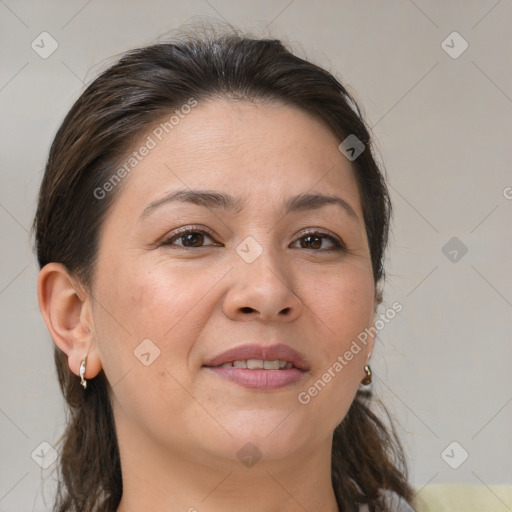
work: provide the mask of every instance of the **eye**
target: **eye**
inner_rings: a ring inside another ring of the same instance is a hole
[[[208,232],[203,229],[194,226],[181,228],[175,231],[167,238],[160,245],[169,246],[176,246],[186,248],[197,248],[204,247],[205,237],[213,240],[213,236]],[[333,236],[327,234],[319,231],[311,231],[304,234],[294,243],[301,242],[301,249],[311,249],[317,252],[342,251],[346,249],[343,243]],[[320,250],[324,240],[330,241],[332,247]],[[181,240],[182,244],[175,244],[176,240]],[[221,244],[211,244],[210,245],[218,246]]]
[[[299,242],[304,241],[304,243],[301,243],[301,248],[306,249],[312,249],[316,252],[341,251],[345,250],[344,244],[334,237],[325,233],[317,231],[314,231],[303,234],[297,241]],[[324,239],[331,241],[333,247],[329,249],[326,249],[319,251],[318,250],[321,246]]]
[[[205,237],[212,239],[212,235],[210,235],[207,231],[193,227],[188,227],[184,228],[181,228],[177,230],[168,238],[161,242],[161,245],[169,246],[173,245],[177,245],[186,248],[197,248],[202,247]],[[175,244],[174,241],[177,240],[181,240],[183,244]],[[219,245],[217,244],[210,244],[213,245]]]

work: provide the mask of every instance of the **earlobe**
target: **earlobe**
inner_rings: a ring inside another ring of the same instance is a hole
[[[377,312],[378,306],[382,303],[383,299],[382,291],[378,289],[376,289],[375,292],[375,313]]]
[[[371,356],[374,350],[375,344],[375,336],[373,336],[368,338],[367,349],[366,355],[366,359],[365,364],[369,364]]]
[[[69,368],[75,375],[79,376],[81,362],[84,356],[88,357],[85,378],[91,378],[97,375],[101,369],[101,364],[94,341],[92,325],[92,314],[90,306],[90,301],[83,287],[74,279],[70,275],[64,265],[52,262],[44,266],[39,272],[37,288],[39,307],[46,325],[55,344],[67,355]]]

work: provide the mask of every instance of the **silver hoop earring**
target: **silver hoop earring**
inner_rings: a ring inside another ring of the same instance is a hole
[[[87,386],[87,382],[85,378],[84,377],[86,369],[87,360],[87,356],[86,356],[82,359],[80,367],[80,383],[85,390]]]

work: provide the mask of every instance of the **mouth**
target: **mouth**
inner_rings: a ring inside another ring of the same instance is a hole
[[[264,346],[258,345],[246,345],[231,349],[206,362],[203,367],[225,380],[245,387],[262,391],[269,391],[295,384],[304,378],[308,371],[309,367],[303,356],[293,349],[285,345]]]
[[[213,368],[241,368],[253,370],[287,370],[292,368],[296,368],[292,362],[290,361],[276,359],[276,360],[249,359],[247,360],[237,360],[226,362]]]

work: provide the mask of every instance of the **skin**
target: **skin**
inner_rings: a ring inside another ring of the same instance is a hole
[[[82,286],[58,263],[49,263],[40,272],[38,286],[40,309],[55,342],[68,356],[69,369],[78,376],[81,357],[88,355],[86,379],[93,379],[102,368],[112,386],[111,396],[121,455],[124,492],[118,512],[196,510],[200,512],[338,510],[331,483],[330,466],[332,434],[352,403],[374,346],[372,337],[343,369],[306,405],[299,403],[297,394],[310,388],[365,329],[374,326],[377,299],[359,195],[352,165],[337,148],[340,142],[320,121],[297,109],[279,104],[218,99],[197,105],[126,177],[102,227],[98,260],[91,289]],[[253,390],[228,382],[202,367],[207,359],[242,343],[288,344],[303,354],[310,368],[300,383],[270,392]],[[145,207],[172,191],[191,188],[225,192],[248,201],[240,212],[208,209],[194,204],[171,203],[154,208],[140,219]],[[284,215],[281,210],[284,200],[299,193],[321,193],[341,196],[356,211],[357,221],[334,205]],[[195,226],[213,231],[198,242],[178,236],[172,246],[158,244],[181,226]],[[144,339],[150,339],[161,354],[147,367],[133,353]],[[235,250],[250,235],[262,247],[262,253],[249,264]],[[346,251],[327,251],[335,246],[329,238],[321,238],[309,246],[303,231],[319,229],[344,241]],[[251,441],[263,456],[251,468],[243,464],[236,454]]]

